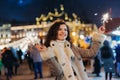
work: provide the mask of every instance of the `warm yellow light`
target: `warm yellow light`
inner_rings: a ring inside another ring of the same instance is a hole
[[[80,35],[80,39],[84,39],[84,35]]]
[[[64,9],[64,8],[62,4],[59,6],[62,8],[60,8],[62,12]]]
[[[76,32],[72,32],[72,36],[75,36],[76,34]]]

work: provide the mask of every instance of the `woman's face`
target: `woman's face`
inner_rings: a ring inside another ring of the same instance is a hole
[[[57,37],[58,40],[65,40],[67,37],[68,36],[67,27],[65,24],[61,24],[58,30]]]

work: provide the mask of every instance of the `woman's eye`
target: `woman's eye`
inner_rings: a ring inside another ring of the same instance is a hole
[[[66,31],[67,31],[67,29],[63,29]]]

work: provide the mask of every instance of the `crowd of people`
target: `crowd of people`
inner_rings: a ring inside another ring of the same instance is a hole
[[[105,40],[99,51],[99,52],[94,59],[94,66],[93,64],[94,69],[92,73],[95,74],[96,74],[97,77],[101,77],[100,72],[101,74],[101,68],[103,67],[104,68],[105,76],[105,80],[108,80],[109,77],[109,80],[112,80],[113,72],[116,77],[120,77],[120,64],[119,66],[120,58],[120,45],[118,42],[117,46],[116,46],[113,48],[111,48],[111,45],[109,41]]]
[[[21,56],[18,54],[23,54],[21,53],[23,52],[20,53],[19,50],[20,52],[20,48],[18,51],[12,47],[4,47],[0,52],[0,74],[3,66],[4,68],[4,72],[6,76],[6,79],[9,80],[10,80],[11,77],[12,79],[12,75],[17,75],[17,70],[19,66],[21,63],[21,57],[22,55]]]
[[[49,67],[50,68],[51,76],[55,76],[55,80],[89,80],[88,76],[85,69],[82,59],[85,58],[94,58],[95,60],[93,73],[95,73],[98,77],[100,76],[101,68],[102,67],[101,62],[103,62],[103,65],[105,73],[105,80],[109,79],[108,78],[108,72],[110,76],[109,77],[110,80],[112,79],[112,74],[115,70],[114,61],[116,60],[117,70],[116,74],[119,76],[120,76],[120,58],[118,57],[120,53],[119,49],[117,46],[116,51],[117,54],[116,59],[113,55],[113,52],[108,41],[106,40],[105,39],[104,30],[96,32],[93,33],[92,39],[90,47],[86,49],[78,47],[73,44],[72,43],[70,36],[69,26],[67,25],[65,21],[61,20],[57,20],[55,21],[54,21],[50,28],[46,37],[45,42],[46,43],[42,44],[40,42],[33,44],[28,45],[28,49],[26,55],[25,54],[25,59],[27,59],[29,67],[30,70],[34,72],[34,79],[43,78],[43,75],[42,62],[45,61]],[[6,76],[7,80],[9,80],[12,76],[13,74],[17,74],[17,69],[22,62],[22,57],[21,59],[22,53],[22,52],[19,48],[19,51],[15,51],[15,49],[11,47],[7,48],[6,46],[5,48],[1,50],[0,55],[0,71],[1,69],[1,65],[3,64],[7,71]],[[15,72],[13,72],[13,67],[15,67]],[[38,75],[39,72],[39,77]],[[103,47],[102,45],[103,43]]]

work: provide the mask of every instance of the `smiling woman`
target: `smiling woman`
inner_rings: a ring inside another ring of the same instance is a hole
[[[86,74],[84,66],[82,60],[84,58],[91,58],[95,56],[97,52],[105,38],[105,35],[101,33],[100,32],[102,31],[96,32],[94,33],[92,39],[92,44],[90,48],[88,49],[84,49],[73,45],[71,41],[69,31],[69,27],[64,20],[55,20],[48,31],[44,45],[40,45],[39,49],[41,56],[42,54],[42,59],[47,61],[47,63],[51,71],[51,75],[56,77],[56,80],[64,80],[62,79],[69,80],[76,80],[77,77],[77,80],[89,80],[87,74]],[[76,75],[73,74],[75,73]]]

